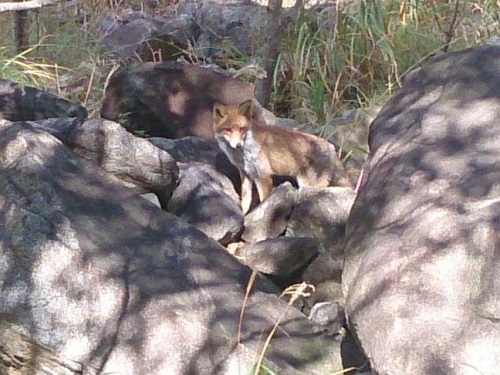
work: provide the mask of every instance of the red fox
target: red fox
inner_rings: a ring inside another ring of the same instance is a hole
[[[252,182],[256,184],[259,197],[261,202],[268,197],[273,188],[272,181],[272,176],[283,176],[296,178],[299,187],[304,186],[325,187],[334,185],[353,188],[344,167],[336,153],[335,147],[324,139],[308,134],[275,126],[262,125],[252,120],[253,106],[253,100],[248,100],[237,106],[226,106],[218,103],[214,104],[213,113],[214,122],[213,126],[214,134],[219,146],[239,171],[241,179],[241,203],[242,211],[246,214],[251,206],[252,192]]]

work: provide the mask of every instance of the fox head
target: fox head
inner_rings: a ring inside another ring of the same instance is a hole
[[[215,103],[213,109],[213,128],[215,137],[227,141],[232,148],[242,148],[244,144],[247,133],[251,128],[252,124],[253,100],[250,99],[237,106],[226,106],[219,103]]]

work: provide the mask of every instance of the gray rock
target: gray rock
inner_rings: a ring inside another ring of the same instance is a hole
[[[202,67],[176,62],[163,62],[161,63],[147,63],[134,67],[129,67],[115,74],[111,78],[107,87],[101,111],[101,116],[107,119],[120,122],[129,132],[138,132],[154,137],[179,138],[190,136],[195,136],[207,139],[213,139],[213,105],[215,101],[227,105],[236,105],[254,97],[254,85]]]
[[[28,121],[24,121],[28,126],[48,133],[58,138],[61,142],[66,143],[71,139],[71,134],[85,121],[77,118],[72,118],[61,116],[61,117],[36,120]],[[13,124],[9,124],[10,127]]]
[[[180,181],[169,202],[166,209],[203,232],[209,237],[225,245],[239,240],[243,229],[244,217],[239,205],[238,197],[230,180],[225,176],[219,173],[207,164],[181,164]]]
[[[48,373],[60,375],[96,374],[95,369],[90,369],[83,363],[67,359],[60,355],[55,354],[54,352],[39,344],[22,333],[23,328],[15,323],[10,318],[4,315],[0,317],[0,356],[2,359],[2,364],[0,364],[0,370],[2,374],[39,374]]]
[[[183,54],[179,51],[186,50],[189,35],[196,30],[194,22],[186,22],[167,25],[164,21],[160,21],[144,14],[134,13],[138,17],[129,20],[125,23],[117,26],[103,38],[102,42],[105,53],[109,58],[121,62],[132,60],[149,61],[164,61],[175,60]],[[179,32],[181,27],[184,27],[185,33]],[[156,56],[153,53],[155,52],[161,54]]]
[[[140,196],[145,199],[159,208],[161,208],[161,204],[159,200],[157,195],[153,193],[144,193],[146,194],[141,194]]]
[[[494,37],[490,37],[486,42],[487,46],[488,45],[500,46],[500,36],[492,36]]]
[[[300,236],[317,238],[328,248],[332,247],[338,242],[343,240],[345,235],[345,226],[356,195],[352,189],[341,187],[316,188],[310,187],[303,187],[298,190],[298,195],[295,207],[288,223],[286,234],[288,236]]]
[[[129,133],[121,126],[114,122],[101,119],[93,119],[87,121],[72,132],[70,138],[65,143],[76,153],[84,158],[95,162],[106,171],[117,177],[125,183],[132,187],[137,187],[145,191],[160,192],[167,191],[171,193],[177,183],[179,172],[176,162],[171,155],[155,146],[146,140],[135,136]]]
[[[343,326],[345,323],[345,312],[342,306],[337,302],[333,302],[330,301],[326,302],[320,302],[315,304],[312,308],[309,314],[308,318],[321,327],[327,332],[332,335],[339,335]]]
[[[319,241],[311,238],[300,237],[290,238],[281,237],[273,239],[265,240],[250,244],[245,245],[238,249],[236,255],[247,265],[253,269],[269,275],[277,276],[281,279],[285,279],[304,266],[318,255],[318,251]]]
[[[117,123],[101,119],[86,120],[82,125],[78,119],[66,118],[52,118],[44,120],[26,122],[26,126],[45,131],[53,135],[80,156],[96,164],[120,180],[124,185],[140,192],[154,192],[160,196],[162,200],[167,201],[176,185],[179,173],[178,167],[171,155],[155,146],[146,140],[135,136],[129,133]]]
[[[206,2],[196,13],[196,22],[201,26],[203,31],[197,41],[197,46],[203,49],[206,56],[216,59],[222,56],[223,52],[220,48],[215,48],[220,42],[220,40],[225,39],[231,43],[237,51],[247,55],[252,55],[255,51],[254,41],[252,37],[259,28],[261,29],[269,23],[270,19],[269,13],[266,8],[253,3],[233,5],[219,4],[212,2]]]
[[[70,117],[77,118],[81,123],[87,116],[87,110],[81,105],[56,96],[43,90],[11,81],[0,79],[0,119],[10,120],[14,122],[19,121],[30,121],[61,117]]]
[[[332,301],[342,303],[344,302],[341,283],[344,255],[344,240],[327,249],[320,247],[320,253],[316,259],[305,269],[302,276],[303,280],[315,286],[316,290],[310,297],[304,300],[305,305],[304,308],[307,312],[315,304],[319,302]]]
[[[0,277],[0,318],[2,322],[13,319],[19,336],[0,334],[1,358],[9,346],[14,362],[0,360],[0,373],[35,371],[38,351],[28,353],[20,347],[27,340],[51,352],[57,361],[70,364],[81,364],[64,373],[167,374],[222,374],[249,373],[262,349],[263,339],[279,319],[280,325],[266,352],[265,366],[279,374],[326,374],[341,369],[339,345],[314,334],[311,322],[271,293],[276,289],[258,276],[246,304],[241,326],[239,318],[250,272],[214,241],[169,213],[164,212],[118,183],[115,178],[89,162],[77,156],[51,135],[22,124],[6,125],[0,129]],[[43,371],[53,373],[60,368],[53,364]]]
[[[486,46],[441,55],[430,60],[428,64],[408,77],[403,87],[384,107],[372,124],[369,138],[371,155],[367,163],[365,177],[348,222],[345,265],[342,280],[349,321],[378,374],[495,374],[500,372],[500,229],[500,46]]]
[[[183,163],[195,162],[209,164],[215,167],[218,154],[222,154],[222,152],[214,139],[208,140],[192,136],[175,139],[170,139],[158,137],[152,137],[147,139],[149,141],[159,148],[167,152],[174,157],[176,161]]]
[[[197,162],[211,165],[219,172],[229,177],[235,186],[240,186],[240,179],[238,170],[228,159],[215,140],[207,140],[197,137],[190,136],[176,139],[161,138],[157,137],[148,138],[149,141],[159,148],[166,151],[175,158],[176,162],[187,163]]]
[[[297,197],[297,190],[289,183],[287,182],[274,189],[270,196],[251,211],[245,218],[245,229],[242,238],[245,242],[252,243],[277,237],[285,232],[289,218],[295,205]]]
[[[304,308],[307,312],[316,302],[333,301],[342,302],[341,278],[344,256],[345,226],[356,195],[352,189],[339,187],[317,188],[304,187],[299,190],[297,202],[289,221],[286,233],[287,236],[306,236],[315,238],[321,241],[320,254],[304,271],[301,279],[315,286],[316,290],[309,298],[304,299]]]

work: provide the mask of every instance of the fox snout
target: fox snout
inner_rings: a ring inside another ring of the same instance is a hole
[[[240,140],[228,139],[228,141],[231,147],[235,149],[241,149],[243,146],[243,141],[241,138]]]
[[[232,149],[239,149],[243,148],[244,142],[245,133],[240,131],[236,131],[232,129],[225,129],[227,130],[223,130],[223,135],[225,139]]]

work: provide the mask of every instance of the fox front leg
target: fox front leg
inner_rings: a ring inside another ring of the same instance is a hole
[[[252,182],[246,174],[242,173],[240,173],[241,183],[241,207],[244,214],[246,214],[249,210],[251,205],[252,197]]]

